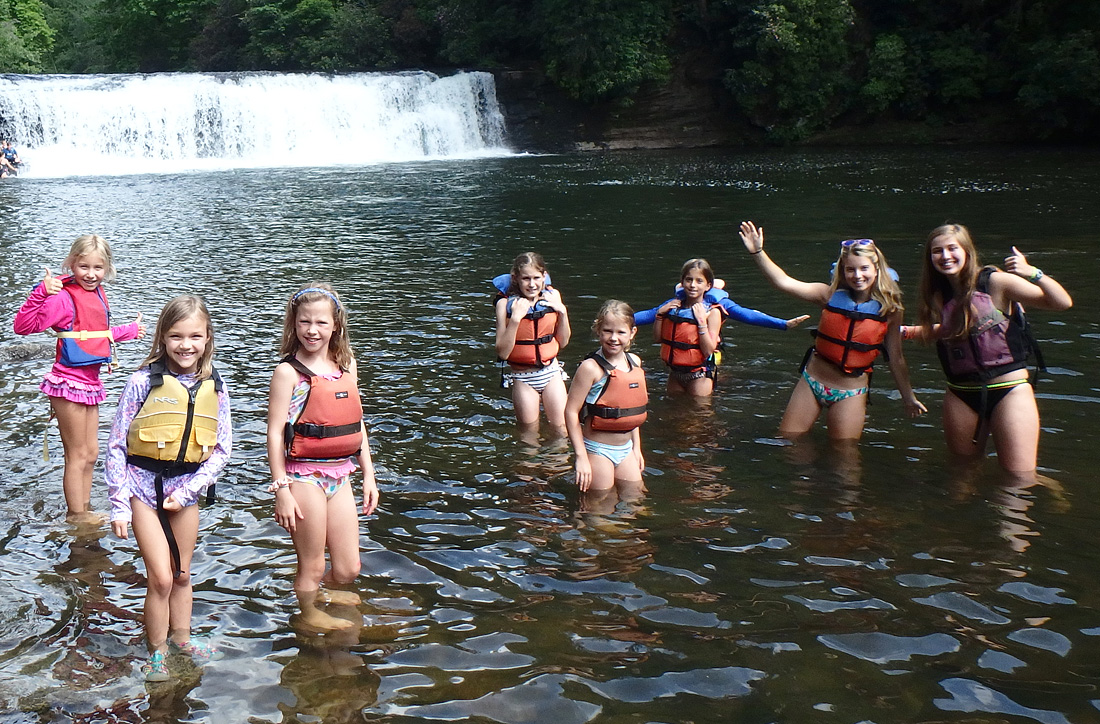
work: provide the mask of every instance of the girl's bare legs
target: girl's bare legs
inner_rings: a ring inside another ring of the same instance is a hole
[[[517,380],[513,380],[511,385],[514,410],[518,425],[520,429],[520,435],[523,440],[537,446],[540,408],[541,399],[539,392],[529,385]]]
[[[565,416],[565,408],[567,397],[567,389],[565,383],[560,378],[550,381],[541,394],[543,407],[549,424],[557,437],[566,437]]]
[[[794,438],[805,434],[811,429],[820,412],[821,408],[809,386],[804,379],[800,378],[797,382],[779,425],[779,435],[785,438]]]
[[[999,463],[1004,470],[1014,473],[1031,473],[1037,468],[1037,456],[1040,427],[1038,411],[1033,389],[1030,384],[1022,384],[1013,388],[994,409],[990,425]]]
[[[58,397],[50,397],[50,402],[58,423],[64,450],[64,460],[63,487],[69,516],[89,513],[93,469],[98,456],[98,428],[99,418],[97,405],[85,405]]]
[[[829,438],[834,441],[854,441],[859,440],[863,432],[866,416],[866,408],[869,391],[863,394],[852,396],[834,403],[827,409],[826,416]]]
[[[182,575],[173,578],[173,564],[167,540],[156,511],[133,497],[131,503],[133,513],[132,526],[147,573],[147,591],[144,609],[145,630],[150,651],[166,651],[169,634],[177,644],[187,643],[190,633],[193,596],[189,569],[197,537],[199,517],[197,504],[169,514],[172,530],[179,550]]]
[[[949,391],[944,394],[943,421],[945,438],[949,451],[956,456],[966,458],[978,458],[984,453],[988,436],[992,432],[999,463],[1004,470],[1015,473],[1030,473],[1036,469],[1040,423],[1033,389],[1030,384],[1020,384],[1012,389],[995,407],[986,430],[982,430],[977,442],[973,442],[974,432],[979,426],[979,415],[960,399]]]
[[[311,482],[296,482],[291,484],[290,490],[299,506],[304,517],[296,523],[292,536],[297,556],[298,568],[294,583],[294,588],[300,603],[303,623],[310,627],[326,630],[345,628],[352,626],[352,622],[334,617],[317,609],[320,582],[325,578],[325,548],[330,529],[330,508],[338,521],[342,514],[338,505],[331,505],[343,496],[345,503],[349,501],[354,515],[354,502],[350,482],[344,485],[330,501],[319,487]],[[339,575],[346,576],[349,568],[346,546],[337,541],[329,542],[333,549],[334,566],[340,565]],[[355,569],[358,573],[358,526],[356,521],[354,528],[356,539]]]

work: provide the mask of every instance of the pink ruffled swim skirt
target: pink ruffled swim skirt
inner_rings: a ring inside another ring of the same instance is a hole
[[[75,403],[93,406],[98,405],[106,399],[106,392],[104,386],[100,383],[90,384],[63,378],[51,372],[46,374],[40,386],[41,391],[50,397],[59,397]]]

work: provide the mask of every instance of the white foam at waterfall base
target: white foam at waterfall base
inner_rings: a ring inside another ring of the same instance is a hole
[[[44,177],[173,172],[232,168],[333,166],[506,155],[503,118],[497,103],[492,75],[478,72],[439,77],[426,71],[395,74],[364,73],[341,75],[256,73],[56,76],[0,76],[0,126],[13,141],[28,165],[24,176]]]

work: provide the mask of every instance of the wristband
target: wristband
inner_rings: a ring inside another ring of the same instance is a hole
[[[291,480],[284,476],[283,478],[275,480],[267,487],[267,492],[272,493],[277,493],[281,489],[289,486]]]
[[[1033,274],[1026,279],[1033,284],[1036,284],[1043,278],[1044,274],[1041,269],[1035,268]]]
[[[750,251],[750,255],[756,255],[761,253],[764,251],[762,247],[761,249],[751,252]]]

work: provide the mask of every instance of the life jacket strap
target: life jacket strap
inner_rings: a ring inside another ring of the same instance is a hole
[[[96,331],[88,330],[76,330],[74,331],[59,331],[55,332],[56,336],[60,338],[70,338],[82,341],[90,339],[107,338],[114,342],[113,334],[113,330],[100,330]]]
[[[295,423],[292,427],[292,432],[297,435],[304,437],[325,439],[327,438],[341,437],[359,432],[361,428],[361,423],[351,423],[335,426],[325,426],[312,423]]]
[[[628,417],[645,413],[647,409],[646,405],[628,408],[620,408],[608,407],[596,404],[590,404],[586,406],[589,415],[609,419],[616,419]]]

